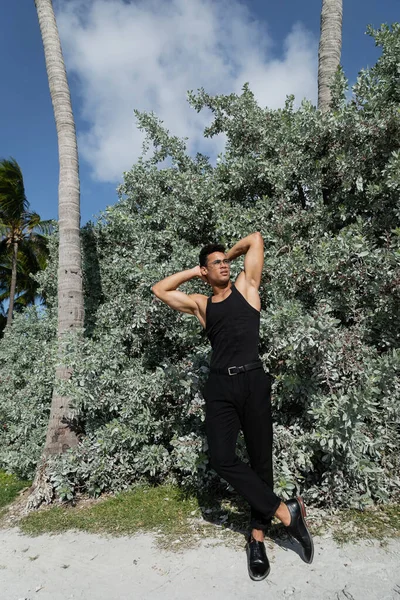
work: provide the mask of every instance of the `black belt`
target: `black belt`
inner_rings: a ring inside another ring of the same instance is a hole
[[[210,372],[214,374],[237,375],[237,374],[249,371],[260,368],[262,368],[262,361],[258,361],[254,362],[240,366],[234,366],[226,368],[210,368]]]

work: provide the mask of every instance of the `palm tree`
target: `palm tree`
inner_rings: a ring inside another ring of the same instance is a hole
[[[83,328],[84,318],[80,232],[80,189],[76,132],[67,77],[53,6],[51,0],[35,0],[36,7],[44,49],[46,66],[57,131],[60,169],[59,176],[59,256],[58,279],[58,325],[59,359],[55,376],[56,380],[53,394],[46,440],[41,461],[38,468],[28,506],[33,508],[42,502],[51,500],[52,490],[46,474],[46,464],[48,456],[61,453],[78,443],[77,437],[68,418],[70,399],[59,394],[56,383],[70,379],[71,374],[63,348],[63,339],[66,333]]]
[[[46,237],[32,233],[27,239],[23,239],[19,245],[17,259],[17,277],[14,302],[14,309],[13,314],[20,311],[24,307],[31,305],[39,301],[44,302],[45,298],[38,292],[39,285],[33,275],[46,267],[49,254]],[[4,244],[0,241],[0,301],[3,307],[9,302],[12,274],[12,254]],[[7,318],[5,318],[4,326],[0,326],[0,335],[5,327]]]
[[[332,78],[336,71],[340,63],[341,56],[342,38],[343,0],[323,0],[322,4],[321,21],[321,31],[319,49],[318,84],[318,108],[325,113],[330,108],[331,98],[330,86],[332,82]]]
[[[37,213],[29,212],[29,205],[25,193],[22,171],[15,159],[2,159],[0,163],[0,269],[2,293],[0,299],[9,298],[9,304],[6,325],[10,325],[12,321],[16,293],[17,291],[20,305],[25,299],[25,304],[31,303],[34,299],[34,282],[30,277],[30,272],[36,272],[45,266],[47,255],[46,238],[40,233],[48,233],[51,229],[52,221],[42,221]],[[24,290],[22,282],[18,277],[18,270],[24,274],[25,285],[29,283],[28,290]]]

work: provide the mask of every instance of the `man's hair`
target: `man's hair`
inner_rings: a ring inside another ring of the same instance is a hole
[[[226,252],[224,244],[214,243],[213,244],[209,244],[203,247],[199,255],[199,260],[200,266],[206,266],[208,255],[209,255],[215,252],[220,252],[224,253]]]

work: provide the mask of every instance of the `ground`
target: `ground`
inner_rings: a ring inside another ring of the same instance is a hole
[[[284,539],[266,543],[271,564],[271,573],[264,582],[253,582],[248,578],[244,542],[235,545],[227,544],[221,539],[205,538],[195,547],[173,551],[174,539],[170,549],[161,549],[150,533],[119,537],[103,536],[81,532],[68,532],[61,535],[43,535],[32,537],[22,534],[15,528],[0,530],[0,558],[1,600],[206,600],[264,599],[319,600],[400,600],[400,539],[396,538],[385,543],[363,541],[359,544],[349,543],[340,546],[328,535],[315,537],[315,559],[311,566],[302,561],[295,546]],[[180,547],[179,538],[175,543]]]
[[[252,582],[248,576],[245,549],[245,538],[249,516],[247,504],[232,494],[187,496],[177,486],[137,487],[121,494],[104,496],[96,500],[84,496],[71,503],[42,508],[25,515],[29,492],[26,483],[0,472],[0,600],[210,600],[262,599],[281,600],[400,600],[400,503],[372,507],[364,510],[335,510],[309,509],[307,519],[315,541],[315,557],[312,566],[303,562],[297,544],[289,541],[282,524],[274,523],[266,543],[272,570],[264,582]]]

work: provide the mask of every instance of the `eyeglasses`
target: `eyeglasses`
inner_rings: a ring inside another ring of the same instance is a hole
[[[231,262],[231,260],[229,259],[218,259],[210,263],[212,265],[217,267],[218,266],[222,264],[226,266],[229,266]]]

